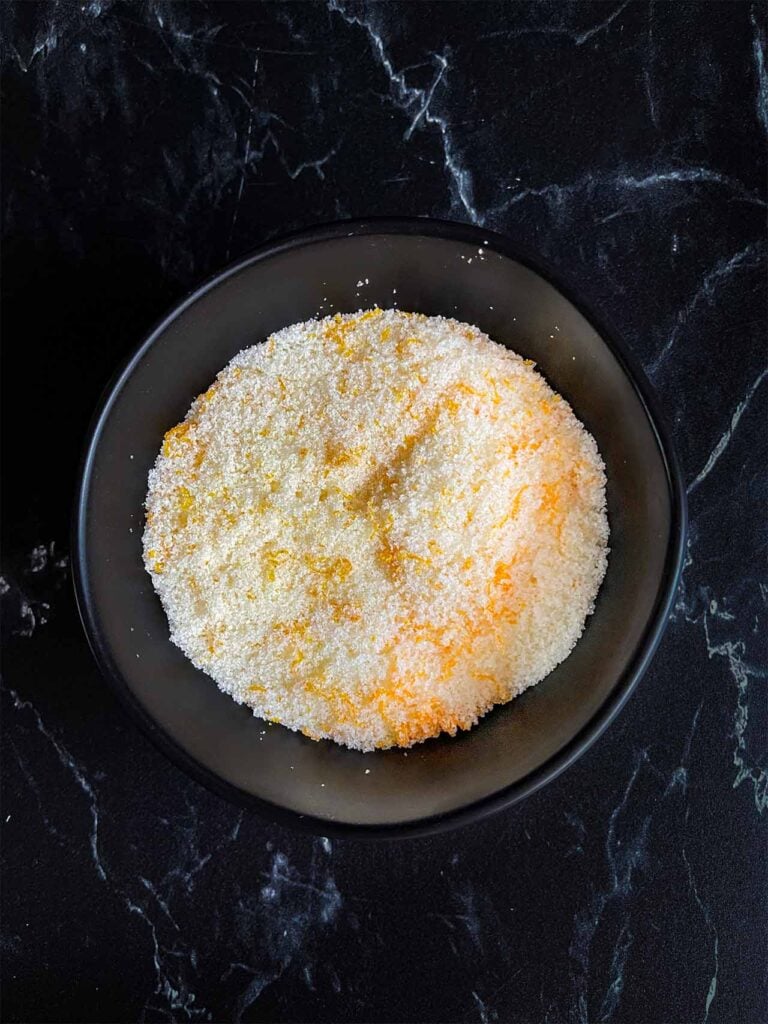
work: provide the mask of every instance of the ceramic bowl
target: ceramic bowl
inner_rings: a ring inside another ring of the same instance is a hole
[[[94,421],[83,465],[75,518],[75,583],[83,624],[103,673],[150,736],[173,761],[221,795],[253,807],[268,817],[319,833],[377,836],[426,833],[478,818],[524,798],[573,763],[610,723],[640,679],[659,641],[677,586],[685,542],[685,495],[677,463],[648,383],[615,332],[584,306],[543,262],[500,236],[464,225],[418,220],[347,223],[318,228],[263,247],[202,285],[153,330],[111,384]],[[535,363],[596,439],[606,465],[611,554],[607,574],[585,631],[571,655],[541,683],[508,705],[493,710],[469,733],[435,739],[411,749],[358,753],[325,741],[317,742],[257,718],[226,696],[169,641],[166,618],[141,561],[141,538],[147,477],[166,431],[184,417],[192,401],[235,353],[289,324],[334,311],[352,311],[377,305],[468,321]]]

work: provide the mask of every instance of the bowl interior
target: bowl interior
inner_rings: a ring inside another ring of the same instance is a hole
[[[171,738],[182,761],[250,796],[290,812],[342,826],[403,826],[448,815],[520,787],[548,770],[554,758],[576,740],[633,669],[657,610],[672,541],[672,500],[665,460],[644,405],[616,355],[574,305],[542,276],[497,249],[468,239],[374,228],[289,243],[240,266],[207,288],[158,329],[120,378],[97,424],[84,475],[78,527],[80,587],[85,620],[102,663],[166,738]],[[315,742],[256,718],[223,694],[170,643],[165,616],[140,559],[146,479],[166,431],[184,416],[190,404],[237,351],[264,339],[271,331],[321,313],[395,304],[404,309],[454,317],[477,325],[493,338],[534,361],[594,435],[607,466],[611,553],[607,575],[585,633],[570,657],[541,684],[507,706],[494,710],[473,731],[410,749],[360,754],[326,742]]]

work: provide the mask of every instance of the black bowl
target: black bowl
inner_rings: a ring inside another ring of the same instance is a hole
[[[475,819],[518,801],[557,775],[587,749],[617,713],[646,668],[660,638],[674,596],[684,553],[686,506],[679,470],[646,380],[616,336],[552,282],[552,275],[504,238],[463,225],[417,220],[351,223],[322,227],[267,246],[210,280],[177,307],[144,341],[107,391],[89,438],[77,501],[75,579],[82,620],[101,669],[157,744],[180,766],[219,793],[282,821],[324,834],[399,835],[430,832]],[[350,311],[374,305],[458,317],[533,360],[595,437],[607,467],[611,549],[607,574],[585,633],[570,656],[545,681],[456,738],[442,737],[410,749],[363,754],[266,724],[226,696],[169,641],[165,616],[141,561],[141,537],[147,476],[166,430],[182,419],[192,402],[236,352],[288,324],[333,311]]]

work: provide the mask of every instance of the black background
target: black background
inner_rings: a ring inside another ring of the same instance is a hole
[[[766,990],[766,584],[766,153],[768,74],[765,8],[744,3],[124,3],[2,4],[4,454],[3,581],[5,644],[3,704],[3,1019],[10,1021],[242,1020],[246,1021],[761,1022],[768,1017]],[[524,804],[480,825],[433,838],[376,844],[315,839],[272,827],[208,794],[162,758],[126,719],[92,663],[75,612],[68,564],[70,512],[84,432],[103,385],[155,320],[202,278],[269,238],[319,221],[379,214],[447,217],[496,229],[541,252],[586,300],[609,314],[644,365],[666,409],[689,484],[691,528],[688,562],[674,617],[653,666],[617,723],[570,771]]]

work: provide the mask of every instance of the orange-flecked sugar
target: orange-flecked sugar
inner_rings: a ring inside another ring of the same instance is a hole
[[[508,701],[543,678],[568,655],[583,629],[606,569],[608,532],[604,468],[594,440],[528,361],[494,343],[477,328],[450,319],[376,309],[291,326],[237,355],[178,425],[168,432],[149,478],[143,558],[169,619],[172,640],[225,691],[261,716],[317,739],[326,738],[363,750],[405,745],[473,726],[493,705]]]

